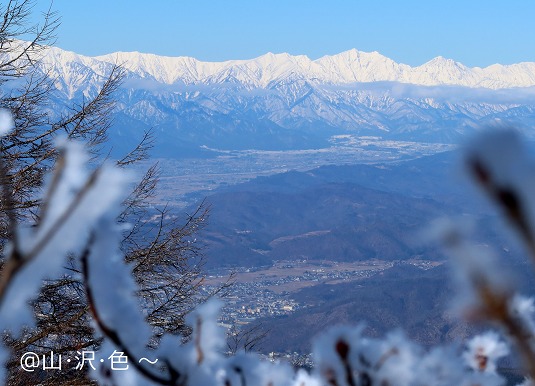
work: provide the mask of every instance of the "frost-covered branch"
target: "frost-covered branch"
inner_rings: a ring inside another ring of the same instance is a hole
[[[143,318],[136,312],[138,308],[134,305],[126,309],[127,313],[125,314],[121,312],[120,318],[114,318],[112,308],[117,306],[117,302],[120,302],[120,309],[125,310],[124,304],[129,302],[120,296],[97,300],[95,290],[103,283],[109,283],[108,279],[115,279],[115,277],[110,277],[112,273],[109,269],[92,269],[90,258],[95,248],[100,252],[106,253],[108,251],[100,251],[98,245],[101,241],[99,237],[109,237],[109,234],[103,235],[102,232],[93,232],[82,254],[81,259],[82,270],[85,286],[86,294],[90,310],[94,320],[103,335],[108,339],[122,352],[129,358],[134,360],[132,362],[138,372],[149,380],[162,385],[177,385],[177,380],[181,377],[179,373],[170,368],[168,370],[168,377],[150,370],[139,362],[140,356],[136,355],[128,343],[131,343],[133,339],[138,339],[143,336],[142,331],[148,330],[143,324]],[[126,332],[121,328],[126,324],[137,327],[141,325],[141,329],[136,331],[128,327]],[[123,283],[118,283],[114,281],[116,285],[124,284],[131,275],[121,277],[119,273],[119,279]],[[108,310],[102,311],[98,305],[99,301],[105,303],[104,307],[108,306]],[[115,293],[117,288],[108,288],[110,293]],[[106,317],[115,322],[108,324]],[[124,292],[125,288],[121,285],[120,290]],[[106,315],[101,315],[103,311]],[[147,338],[148,334],[143,337]],[[99,272],[101,275],[97,276]]]
[[[517,230],[521,238],[525,243],[535,265],[535,185],[533,181],[533,175],[535,168],[517,134],[511,130],[500,130],[482,135],[468,148],[466,162],[469,172],[484,191],[508,219],[513,227]]]

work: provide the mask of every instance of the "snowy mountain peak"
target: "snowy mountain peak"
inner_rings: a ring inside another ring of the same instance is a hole
[[[97,57],[89,57],[51,47],[42,60],[60,92],[55,94],[51,111],[60,116],[65,112],[65,99],[79,105],[96,94],[114,65],[119,63],[125,68],[126,80],[116,92],[116,146],[136,145],[139,134],[150,128],[157,128],[159,144],[171,157],[178,153],[195,154],[201,144],[210,148],[246,149],[255,148],[272,150],[331,147],[333,135],[367,135],[415,141],[455,141],[478,126],[491,124],[498,119],[522,127],[535,127],[534,89],[487,91],[480,88],[494,89],[535,86],[535,63],[470,68],[451,59],[437,57],[417,67],[399,63],[377,52],[363,52],[354,49],[313,60],[306,56],[272,52],[247,60],[231,60],[220,62],[205,62],[189,57],[168,57],[136,52],[120,52]],[[450,87],[423,87],[419,85],[463,85],[462,93]]]
[[[96,57],[89,57],[51,47],[44,61],[61,77],[76,78],[72,71],[82,68],[101,77],[112,64],[121,64],[134,76],[169,85],[177,83],[188,84],[239,83],[248,88],[263,88],[286,79],[302,79],[312,83],[345,84],[360,82],[390,81],[422,85],[456,85],[470,87],[482,87],[491,89],[535,86],[535,63],[523,63],[505,66],[497,64],[484,68],[469,68],[458,62],[439,56],[417,67],[401,64],[377,52],[365,52],[354,49],[313,60],[304,55],[293,56],[287,53],[267,53],[256,58],[247,60],[231,60],[220,62],[203,62],[191,57],[172,57],[136,52],[119,52]]]
[[[292,56],[287,53],[280,53],[276,54],[271,52],[266,53],[266,54],[259,56],[256,60],[272,62],[272,61],[289,60]]]
[[[199,76],[204,76],[199,73],[202,66],[197,59],[189,57],[176,57],[160,56],[153,54],[134,52],[118,52],[94,58],[106,62],[119,64],[123,66],[127,69],[143,78],[152,77],[159,82],[170,84],[174,83],[182,78],[187,82],[191,82]]]
[[[445,67],[456,67],[469,69],[461,63],[457,62],[452,59],[446,58],[442,56],[439,56],[434,58],[420,66],[418,67],[438,67],[436,68]]]

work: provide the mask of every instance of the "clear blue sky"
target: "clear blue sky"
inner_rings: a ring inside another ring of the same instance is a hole
[[[119,51],[139,51],[171,56],[192,56],[201,60],[212,61],[253,58],[270,51],[306,55],[313,59],[353,48],[363,51],[376,51],[397,61],[416,66],[441,55],[471,66],[485,66],[495,63],[509,64],[524,61],[535,61],[535,1],[527,0],[492,1],[462,0],[259,0],[55,0],[53,6],[63,18],[58,33],[57,46],[83,54],[92,56]],[[37,7],[41,9],[49,2],[39,0]]]

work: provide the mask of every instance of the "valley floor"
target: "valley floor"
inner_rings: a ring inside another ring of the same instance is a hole
[[[230,288],[225,300],[221,323],[226,326],[249,324],[260,318],[288,315],[299,309],[316,306],[322,303],[322,298],[312,302],[303,303],[294,299],[293,295],[305,288],[321,285],[334,285],[343,283],[356,282],[378,275],[391,268],[397,266],[409,265],[425,270],[431,269],[442,265],[444,261],[433,261],[414,259],[403,261],[385,261],[374,259],[372,260],[355,262],[315,261],[277,261],[271,266],[252,268],[238,268],[231,270],[220,270],[209,273],[205,281],[204,290],[209,293],[226,281],[231,273],[233,277],[234,283]]]
[[[237,150],[223,150],[211,149],[214,153],[214,158],[156,159],[161,168],[159,191],[155,203],[169,205],[181,208],[188,206],[215,189],[244,182],[259,176],[267,176],[292,170],[303,171],[326,165],[341,165],[392,162],[430,155],[454,149],[456,145],[449,144],[386,140],[379,137],[361,137],[350,135],[338,135],[331,138],[331,147],[320,149],[281,151]]]

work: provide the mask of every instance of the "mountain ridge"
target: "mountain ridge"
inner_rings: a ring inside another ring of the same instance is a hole
[[[289,77],[303,79],[316,84],[329,84],[338,85],[365,82],[389,81],[427,86],[448,85],[494,89],[535,86],[535,62],[525,62],[509,65],[494,64],[487,67],[468,67],[456,61],[439,56],[419,66],[413,67],[395,61],[377,52],[366,52],[353,49],[334,55],[329,55],[313,60],[304,55],[291,55],[287,53],[267,53],[256,58],[240,60],[230,60],[219,62],[204,62],[192,57],[182,56],[174,57],[135,52],[119,52],[93,57],[81,55],[51,46],[45,57],[46,64],[55,64],[60,59],[64,66],[70,63],[77,62],[89,67],[96,73],[101,73],[104,68],[115,63],[121,64],[130,72],[142,78],[151,78],[160,83],[169,84],[206,84],[223,83],[233,79],[249,87],[266,88],[271,84]]]
[[[146,131],[154,130],[159,156],[173,157],[210,155],[204,148],[278,150],[330,148],[340,135],[356,137],[371,135],[393,140],[442,143],[456,143],[479,128],[497,124],[514,126],[533,138],[535,121],[535,62],[507,66],[495,65],[484,68],[469,68],[450,59],[438,57],[418,67],[399,64],[377,52],[365,53],[354,49],[314,60],[302,55],[268,53],[254,59],[219,62],[203,62],[191,57],[163,57],[152,54],[118,53],[95,57],[88,57],[53,47],[44,52],[41,69],[54,81],[55,89],[49,111],[53,117],[69,114],[69,104],[82,104],[96,95],[114,66],[122,65],[125,75],[115,94],[114,126],[110,132],[114,149],[128,148],[136,144]]]

